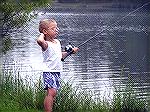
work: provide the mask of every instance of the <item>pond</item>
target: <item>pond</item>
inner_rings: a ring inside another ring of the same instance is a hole
[[[39,12],[37,17],[29,22],[21,28],[16,32],[10,33],[13,45],[12,49],[2,56],[3,68],[4,72],[11,70],[13,73],[21,75],[22,78],[25,78],[30,80],[37,81],[41,75],[42,67],[40,66],[42,62],[42,55],[40,47],[37,45],[36,40],[39,34],[38,29],[38,25],[40,20],[46,18],[54,18],[58,23],[58,27],[60,28],[60,32],[57,38],[61,41],[62,49],[71,42],[75,46],[79,46],[87,40],[90,39],[90,40],[80,47],[79,53],[70,56],[63,62],[64,70],[62,76],[62,80],[70,82],[74,86],[78,86],[84,90],[92,91],[95,96],[102,97],[104,96],[111,99],[113,94],[114,88],[123,88],[131,82],[132,82],[133,88],[136,92],[138,98],[147,98],[150,91],[150,25],[150,20],[149,22],[150,15],[148,11],[143,8],[129,15],[128,14],[132,11],[128,9],[119,10],[109,9],[109,11],[104,11],[100,9],[95,11],[85,8],[77,11],[72,10],[66,11],[60,11],[53,9],[46,9],[40,12]]]

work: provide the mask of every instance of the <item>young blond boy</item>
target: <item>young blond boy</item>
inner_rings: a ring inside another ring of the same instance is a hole
[[[56,39],[58,32],[57,22],[53,19],[43,19],[45,20],[41,20],[39,24],[39,30],[41,34],[38,38],[37,41],[38,45],[41,46],[42,50],[43,58],[44,67],[43,71],[44,85],[44,89],[47,90],[47,94],[45,97],[44,102],[44,106],[45,112],[52,112],[53,104],[54,99],[60,86],[60,76],[62,69],[62,65],[61,58],[64,58],[67,54],[67,52],[61,52],[61,47],[60,43],[58,39]],[[76,53],[78,50],[78,48],[76,47],[73,48],[73,53]]]

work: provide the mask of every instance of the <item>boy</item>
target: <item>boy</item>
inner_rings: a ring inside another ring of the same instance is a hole
[[[39,26],[39,30],[41,34],[38,38],[37,41],[38,45],[41,46],[42,50],[43,58],[44,67],[43,71],[44,85],[44,89],[47,90],[47,94],[45,97],[44,102],[44,106],[45,112],[52,112],[53,102],[56,95],[57,91],[58,90],[60,86],[59,82],[60,78],[60,73],[62,70],[62,65],[61,58],[64,58],[67,54],[67,52],[61,52],[61,47],[60,43],[58,39],[56,39],[57,33],[58,35],[58,31],[57,22],[53,19],[45,19],[41,21],[40,20]],[[73,53],[76,53],[78,50],[78,48],[76,47],[74,48],[73,49]]]

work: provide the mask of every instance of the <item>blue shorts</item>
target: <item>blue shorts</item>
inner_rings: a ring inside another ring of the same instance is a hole
[[[44,90],[47,90],[49,88],[55,88],[57,91],[60,87],[60,72],[43,72],[44,86]]]

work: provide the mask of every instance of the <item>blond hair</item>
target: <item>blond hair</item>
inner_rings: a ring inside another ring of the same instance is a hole
[[[39,32],[42,33],[43,33],[43,29],[47,29],[49,24],[53,22],[57,22],[53,19],[44,19],[40,21],[39,26]]]

